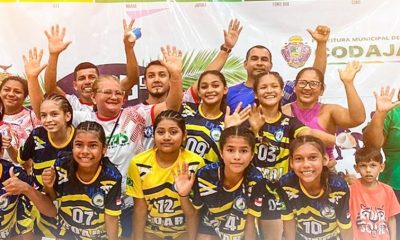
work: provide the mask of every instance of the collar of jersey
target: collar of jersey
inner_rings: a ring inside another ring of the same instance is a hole
[[[201,103],[198,107],[198,110],[201,116],[207,119],[212,120],[217,119],[221,117],[223,113],[221,111],[216,117],[212,118],[207,118],[202,111],[202,107],[201,109],[202,104]]]
[[[86,182],[82,180],[79,176],[77,172],[76,171],[76,176],[79,181],[84,184],[88,185],[94,182],[98,177],[101,171],[102,167],[102,165],[100,164],[94,176],[90,181]]]
[[[266,120],[265,122],[270,124],[273,123],[277,122],[280,118],[281,118],[282,114],[279,110],[277,117],[272,120],[273,121],[268,121]]]
[[[230,189],[226,189],[224,186],[223,189],[227,192],[233,192],[237,190],[241,185],[243,181],[244,177],[242,177],[236,185]],[[220,175],[220,171],[218,171],[218,177],[221,181]],[[223,187],[223,182],[222,185]]]
[[[51,137],[49,132],[47,132],[48,138],[52,146],[58,149],[61,149],[66,147],[71,141],[74,135],[75,129],[72,125],[71,127],[71,131],[70,135],[69,135],[67,140],[62,144],[60,145],[56,145],[53,141]]]
[[[300,180],[299,179],[299,184],[301,189],[306,196],[310,198],[315,199],[319,198],[323,195],[324,191],[323,187],[320,192],[317,196],[314,196],[308,193],[304,186],[302,185]]]
[[[112,117],[101,117],[98,113],[97,111],[96,114],[96,115],[99,120],[104,121],[110,121],[116,119],[120,116],[121,112],[121,110],[116,116]]]
[[[93,102],[89,103],[86,103],[82,102],[80,98],[78,99],[81,104],[89,106],[94,106],[94,103]]]

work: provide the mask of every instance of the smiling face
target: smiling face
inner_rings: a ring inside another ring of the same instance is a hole
[[[92,97],[94,104],[96,104],[99,115],[103,117],[114,117],[118,115],[120,111],[123,104],[124,96],[124,91],[122,91],[119,81],[110,76],[102,77],[93,85],[93,91]]]
[[[46,100],[41,104],[40,109],[40,119],[43,126],[48,132],[53,133],[57,132],[64,128],[68,127],[68,123],[71,119],[71,113],[67,112],[64,112],[60,106],[56,101],[52,100]]]
[[[311,69],[305,71],[300,75],[299,75],[297,80],[296,81],[295,90],[297,98],[297,101],[304,104],[313,104],[318,102],[320,96],[322,96],[323,92],[323,82],[321,82],[320,75],[318,75],[316,71]]]
[[[94,81],[99,77],[95,68],[85,68],[87,69],[82,69],[77,71],[76,73],[76,77],[73,82],[73,86],[74,88],[78,93],[81,98],[86,99],[90,99],[92,91],[92,85]]]
[[[220,105],[223,98],[227,93],[228,89],[226,85],[222,79],[218,76],[214,74],[210,73],[208,73],[204,75],[199,79],[199,84],[198,93],[201,99],[203,104],[211,105],[215,105],[216,104]]]
[[[166,67],[159,65],[153,64],[155,65],[148,66],[146,70],[145,77],[145,83],[148,93],[155,98],[161,98],[167,95],[169,91],[169,73]]]
[[[263,48],[253,47],[249,52],[247,58],[244,63],[244,68],[245,68],[247,72],[248,78],[254,79],[258,74],[265,73],[270,71],[272,67],[271,56],[270,52],[267,49]]]
[[[25,100],[25,94],[23,84],[15,80],[8,80],[2,87],[0,91],[0,96],[6,109],[15,109],[22,108],[24,100]]]
[[[231,136],[227,138],[226,142],[223,146],[221,153],[221,158],[223,159],[225,167],[224,170],[226,175],[233,175],[242,174],[249,165],[253,157],[253,151],[251,147],[247,138],[240,136]]]
[[[255,89],[255,96],[258,100],[261,105],[264,106],[272,107],[280,104],[283,92],[282,91],[282,84],[276,76],[272,74],[265,74],[260,78],[256,80]]]
[[[100,163],[101,159],[105,154],[107,149],[99,139],[99,135],[95,132],[89,131],[83,131],[77,130],[77,132],[73,142],[73,147],[72,152],[74,160],[79,164],[79,168],[88,169],[97,169]]]
[[[312,143],[308,142],[299,146],[295,149],[291,155],[290,166],[298,177],[303,186],[308,187],[315,186],[319,186],[321,180],[321,176],[323,169],[323,167],[327,165],[329,160],[327,156],[322,154],[319,148],[315,147],[317,146]]]

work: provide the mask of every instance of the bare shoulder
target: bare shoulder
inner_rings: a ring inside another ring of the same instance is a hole
[[[288,116],[293,116],[291,109],[291,108],[290,104],[292,103],[289,103],[287,104],[283,106],[282,105],[282,110],[283,114],[287,115]]]

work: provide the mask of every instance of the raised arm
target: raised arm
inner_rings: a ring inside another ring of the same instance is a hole
[[[217,55],[214,59],[207,67],[204,71],[212,70],[216,70],[221,71],[227,60],[229,56],[230,51],[231,52],[239,38],[239,36],[241,32],[243,27],[241,26],[240,25],[240,21],[236,19],[232,19],[229,23],[228,30],[223,30],[224,36],[224,43],[221,45],[220,50]],[[197,88],[198,80],[196,80],[192,85],[193,92],[197,95]]]
[[[317,45],[315,54],[315,58],[313,66],[314,67],[318,69],[324,74],[325,74],[327,62],[327,49],[326,44],[329,38],[330,32],[330,28],[327,26],[318,25],[315,30],[307,29],[307,30],[315,41],[317,42]]]
[[[178,166],[177,173],[175,177],[174,182],[175,189],[180,197],[181,207],[185,215],[187,223],[186,223],[189,239],[193,240],[197,238],[196,237],[199,221],[199,216],[198,211],[192,204],[189,198],[193,185],[195,181],[195,174],[190,172],[189,168],[187,163],[183,163],[181,167]]]
[[[57,79],[57,70],[58,58],[61,52],[62,52],[70,45],[71,41],[64,42],[65,33],[67,32],[65,28],[60,29],[59,25],[52,25],[50,31],[51,32],[45,31],[45,34],[48,40],[49,55],[48,66],[45,72],[45,78],[44,76],[45,84],[45,90],[48,94],[52,93],[56,93],[60,94],[65,95],[64,91],[56,85]]]
[[[182,52],[175,47],[166,46],[161,48],[164,58],[161,62],[168,70],[170,77],[170,91],[167,97],[165,102],[160,103],[155,106],[154,111],[155,117],[161,112],[168,109],[179,111],[182,101],[183,96],[182,79]]]
[[[29,55],[28,59],[24,54],[23,59],[25,71],[27,77],[27,81],[29,90],[29,96],[31,101],[31,105],[34,112],[36,116],[40,117],[40,105],[42,101],[43,97],[42,91],[40,87],[38,77],[39,75],[48,64],[40,65],[43,54],[43,49],[38,53],[37,48],[29,49]]]
[[[51,217],[56,217],[57,213],[57,210],[54,205],[50,198],[43,194],[27,183],[21,180],[15,175],[13,167],[9,171],[10,178],[6,180],[3,184],[6,192],[2,197],[13,195],[18,195],[23,194],[31,200],[33,204],[37,207],[40,212],[45,215]]]
[[[125,91],[129,91],[133,86],[138,84],[139,80],[139,70],[137,61],[134,50],[134,44],[135,46],[136,39],[129,38],[130,36],[130,32],[131,32],[133,28],[134,20],[131,20],[129,24],[127,24],[125,18],[123,21],[124,34],[124,38],[123,39],[126,58],[127,63],[126,65],[127,77],[122,80],[121,81],[121,85],[123,90]]]
[[[384,132],[384,122],[388,112],[398,105],[400,105],[400,101],[392,102],[393,97],[395,93],[395,89],[391,89],[388,85],[386,88],[382,87],[379,96],[375,91],[374,94],[376,101],[376,110],[373,116],[371,122],[367,126],[363,132],[363,139],[366,146],[377,148],[381,148],[386,140],[387,137]]]
[[[354,61],[347,64],[344,70],[339,69],[340,78],[345,88],[347,99],[348,105],[347,109],[342,107],[338,105],[333,105],[331,113],[331,117],[336,125],[345,128],[350,128],[355,127],[363,123],[366,118],[366,114],[363,102],[358,94],[354,85],[354,79],[356,75],[361,69],[361,65],[358,61]]]

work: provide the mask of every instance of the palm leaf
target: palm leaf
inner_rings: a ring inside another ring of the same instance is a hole
[[[184,54],[183,59],[183,88],[186,89],[194,83],[204,71],[207,67],[218,54],[218,50],[202,50],[197,52],[193,51]],[[242,59],[238,58],[239,57],[230,56],[227,61],[222,71],[227,81],[228,85],[232,85],[236,83],[241,82],[246,78],[246,73],[243,68]]]

